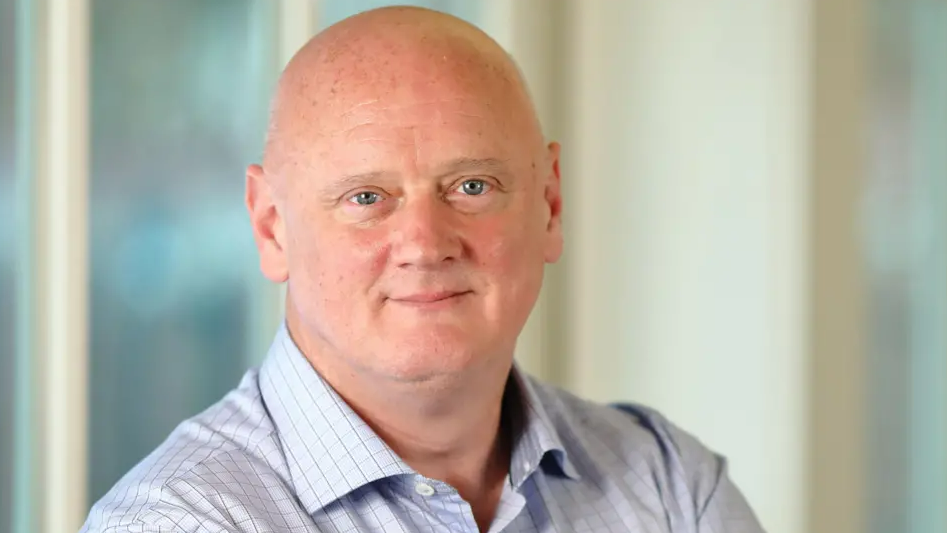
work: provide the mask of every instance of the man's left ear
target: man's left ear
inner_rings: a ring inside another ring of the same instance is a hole
[[[562,203],[560,165],[560,146],[558,142],[553,142],[548,145],[548,150],[544,172],[545,189],[544,193],[548,216],[547,219],[545,241],[545,262],[552,263],[557,262],[563,252],[562,218]]]

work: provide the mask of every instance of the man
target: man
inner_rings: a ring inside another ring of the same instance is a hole
[[[121,480],[91,511],[84,532],[407,532],[424,531],[741,533],[762,531],[749,507],[726,476],[724,461],[654,412],[640,407],[613,408],[589,403],[527,377],[513,365],[514,344],[539,293],[545,263],[556,261],[562,251],[559,146],[545,141],[522,79],[504,51],[478,29],[447,15],[414,8],[384,8],[350,18],[317,35],[289,63],[278,84],[262,166],[248,168],[246,200],[265,276],[288,285],[285,325],[277,335],[266,361],[218,404],[178,428],[165,443]]]

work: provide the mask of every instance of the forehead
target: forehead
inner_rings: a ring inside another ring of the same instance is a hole
[[[364,168],[364,173],[387,169],[372,168],[409,161],[420,166],[458,158],[490,158],[510,161],[532,156],[529,144],[543,145],[525,88],[505,56],[482,52],[466,45],[435,46],[396,42],[368,47],[365,43],[346,41],[336,48],[326,46],[314,57],[288,70],[279,87],[278,109],[271,122],[270,160],[277,166],[288,163],[315,176],[314,167],[345,167],[346,172]]]
[[[419,84],[414,86],[393,87],[383,95],[349,95],[338,99],[318,117],[305,153],[300,153],[310,165],[366,169],[379,164],[411,164],[419,167],[436,166],[444,161],[460,158],[492,158],[509,160],[519,153],[525,155],[523,135],[518,133],[513,114],[502,106],[502,98],[491,98],[478,91],[439,87],[434,84]]]

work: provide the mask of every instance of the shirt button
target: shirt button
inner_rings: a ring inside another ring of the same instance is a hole
[[[431,496],[435,494],[435,489],[429,485],[425,483],[420,482],[415,485],[415,490],[418,494],[422,496],[427,497]]]

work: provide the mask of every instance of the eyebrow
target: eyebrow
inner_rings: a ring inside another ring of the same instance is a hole
[[[347,175],[343,176],[333,180],[327,185],[327,189],[334,191],[336,190],[356,188],[367,185],[377,180],[388,173],[379,171]]]
[[[478,158],[460,157],[452,160],[443,165],[441,171],[437,175],[441,177],[466,171],[498,171],[505,172],[507,167],[506,160],[494,158]]]

